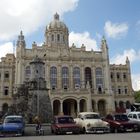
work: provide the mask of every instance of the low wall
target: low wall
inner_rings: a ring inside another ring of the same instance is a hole
[[[36,135],[35,131],[36,133],[36,124],[26,124],[25,127],[25,135],[27,136],[31,136]],[[42,128],[44,131],[44,135],[50,135],[51,133],[51,124],[42,124]]]

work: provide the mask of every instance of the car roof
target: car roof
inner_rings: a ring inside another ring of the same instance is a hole
[[[127,114],[131,114],[129,113],[134,114],[140,114],[140,112],[133,111],[135,112],[130,112]]]
[[[22,116],[18,115],[10,115],[8,116],[4,117],[6,118],[24,118]]]
[[[79,114],[83,115],[90,114],[100,114],[96,112],[80,112]]]
[[[111,114],[107,114],[106,116],[111,115],[111,116],[122,115],[128,115],[125,113],[115,113]]]
[[[55,118],[66,117],[70,117],[74,118],[72,116],[68,115],[58,115],[54,116]]]

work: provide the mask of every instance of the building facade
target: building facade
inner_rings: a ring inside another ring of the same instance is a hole
[[[4,104],[11,105],[11,96],[14,92],[13,87],[15,88],[19,85],[23,84],[25,80],[28,81],[31,74],[30,65],[31,60],[37,55],[44,63],[45,70],[44,73],[45,80],[47,81],[47,86],[49,90],[49,94],[54,115],[59,114],[66,114],[76,116],[78,112],[87,111],[95,111],[101,113],[101,116],[111,112],[120,111],[123,107],[123,109],[130,108],[130,106],[134,101],[132,85],[131,80],[130,63],[127,57],[125,65],[111,65],[109,61],[108,46],[105,38],[103,37],[101,41],[100,51],[86,51],[86,47],[83,43],[79,49],[75,45],[69,46],[69,31],[67,26],[59,19],[59,14],[55,13],[54,18],[45,29],[45,41],[40,47],[34,41],[31,48],[27,48],[23,33],[21,31],[17,41],[16,58],[14,58],[14,55],[10,54],[5,57],[0,64],[1,83],[0,94],[1,99],[0,101],[1,111],[3,108]],[[8,72],[9,76],[9,85],[4,84],[5,72]],[[9,87],[8,88],[8,95],[5,95],[5,86]],[[12,65],[6,64],[11,60],[7,57],[12,57]]]

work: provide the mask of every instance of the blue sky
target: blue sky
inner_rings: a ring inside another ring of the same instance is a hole
[[[44,34],[45,28],[53,18],[53,15],[58,12],[62,21],[68,26],[69,30],[70,44],[75,43],[78,48],[84,43],[88,50],[99,50],[102,36],[105,35],[108,45],[109,49],[110,63],[120,64],[124,64],[127,56],[129,58],[131,65],[132,82],[134,90],[140,90],[140,71],[139,67],[140,63],[140,46],[139,48],[140,40],[140,0],[50,0],[1,0],[0,9],[0,16],[1,20],[0,29],[0,50],[1,52],[0,57],[3,57],[7,53],[13,52],[13,41],[16,41],[20,30],[23,30],[25,37],[27,47],[30,48],[33,41],[35,41],[39,45],[44,42]]]

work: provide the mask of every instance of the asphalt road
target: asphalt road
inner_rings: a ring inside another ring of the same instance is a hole
[[[32,136],[16,137],[12,137],[2,138],[2,139],[0,138],[2,140],[140,140],[140,133],[120,133],[116,134],[87,134],[83,135],[85,134],[79,135],[53,135],[37,136]]]

